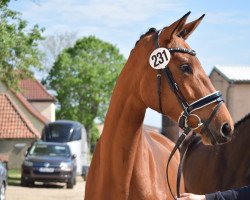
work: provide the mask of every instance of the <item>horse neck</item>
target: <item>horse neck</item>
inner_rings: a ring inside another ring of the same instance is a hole
[[[139,97],[139,85],[137,76],[140,72],[132,69],[128,66],[131,62],[128,62],[122,71],[118,79],[117,83],[113,92],[109,108],[107,113],[101,138],[100,143],[100,153],[101,163],[103,163],[103,168],[107,170],[107,173],[113,173],[113,178],[114,182],[119,184],[129,183],[130,181],[136,150],[140,135],[143,121],[145,114],[146,107],[142,102]]]
[[[244,149],[248,147],[250,142],[249,131],[248,131],[250,127],[249,126],[250,122],[249,124],[247,121],[245,121],[237,127],[235,127],[234,136],[231,142],[227,143],[226,146],[226,150],[225,148],[226,153],[230,154],[234,154],[240,158],[242,156],[238,156],[238,152],[243,151],[244,153]]]
[[[128,88],[130,83],[124,83],[124,81],[121,81],[122,77],[120,77],[114,90],[113,93],[110,104],[105,121],[102,135],[102,139],[111,139],[112,143],[115,145],[116,142],[129,143],[136,137],[135,134],[142,125],[145,113],[145,108],[130,89],[133,87]]]
[[[105,136],[110,136],[114,137],[114,136],[131,137],[130,134],[131,132],[135,133],[143,122],[144,117],[146,108],[141,99],[139,95],[139,89],[140,81],[138,77],[141,74],[139,68],[133,67],[133,62],[129,60],[122,71],[118,79],[112,95],[109,108],[106,116],[103,133],[101,133]],[[113,142],[115,138],[112,139]]]

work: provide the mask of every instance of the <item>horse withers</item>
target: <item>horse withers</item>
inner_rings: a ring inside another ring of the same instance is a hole
[[[212,144],[226,142],[231,138],[233,127],[232,120],[228,111],[222,100],[220,93],[216,91],[203,69],[195,53],[185,41],[198,25],[202,19],[204,15],[195,21],[185,24],[190,12],[171,25],[159,31],[152,29],[142,36],[133,49],[118,79],[112,95],[110,105],[106,117],[102,134],[96,146],[87,179],[85,196],[85,200],[155,200],[172,199],[166,180],[166,169],[167,161],[174,144],[161,135],[144,131],[143,124],[146,108],[151,108],[169,117],[180,124],[182,128],[186,130],[190,129],[202,134],[203,143]],[[179,155],[177,154],[171,162],[169,168],[170,184],[175,186]]]

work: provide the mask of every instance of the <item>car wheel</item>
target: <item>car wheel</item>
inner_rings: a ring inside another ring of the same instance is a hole
[[[28,184],[28,186],[33,187],[34,187],[35,183],[34,181],[29,181]]]
[[[69,179],[67,183],[67,187],[68,189],[72,189],[74,186],[74,178],[73,177]]]
[[[29,180],[27,179],[23,179],[25,178],[21,177],[21,186],[25,187],[29,187],[27,186],[32,187],[34,186],[34,181]]]
[[[28,186],[28,181],[26,180],[23,179],[25,178],[21,178],[21,186],[25,187]]]
[[[2,183],[0,190],[0,200],[5,200],[6,198],[6,187],[4,183]]]

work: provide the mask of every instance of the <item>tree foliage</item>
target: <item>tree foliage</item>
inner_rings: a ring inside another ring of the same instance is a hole
[[[115,82],[120,71],[125,62],[125,58],[120,54],[118,49],[113,45],[103,41],[93,36],[85,37],[76,41],[74,47],[65,49],[59,56],[57,60],[51,69],[47,78],[46,83],[57,92],[57,98],[60,104],[60,108],[57,112],[57,118],[75,120],[84,124],[88,132],[92,127],[93,123],[96,118],[103,121],[106,113],[110,98]]]
[[[26,21],[21,19],[21,14],[8,8],[9,0],[2,0],[0,3],[0,80],[6,83],[8,87],[17,88],[17,84],[20,79],[28,76],[31,74],[30,69],[31,67],[35,68],[40,67],[41,54],[38,49],[38,41],[42,39],[41,33],[44,29],[40,29],[38,25],[36,25],[29,30],[28,30]]]

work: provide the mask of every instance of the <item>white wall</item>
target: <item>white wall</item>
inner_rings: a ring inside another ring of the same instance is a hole
[[[250,83],[238,82],[235,83],[233,81],[231,84],[217,72],[213,70],[213,72],[210,76],[210,78],[212,82],[216,89],[221,91],[226,104],[234,122],[237,122],[250,112]]]
[[[32,102],[31,104],[45,117],[50,121],[55,121],[55,104],[51,102]]]

